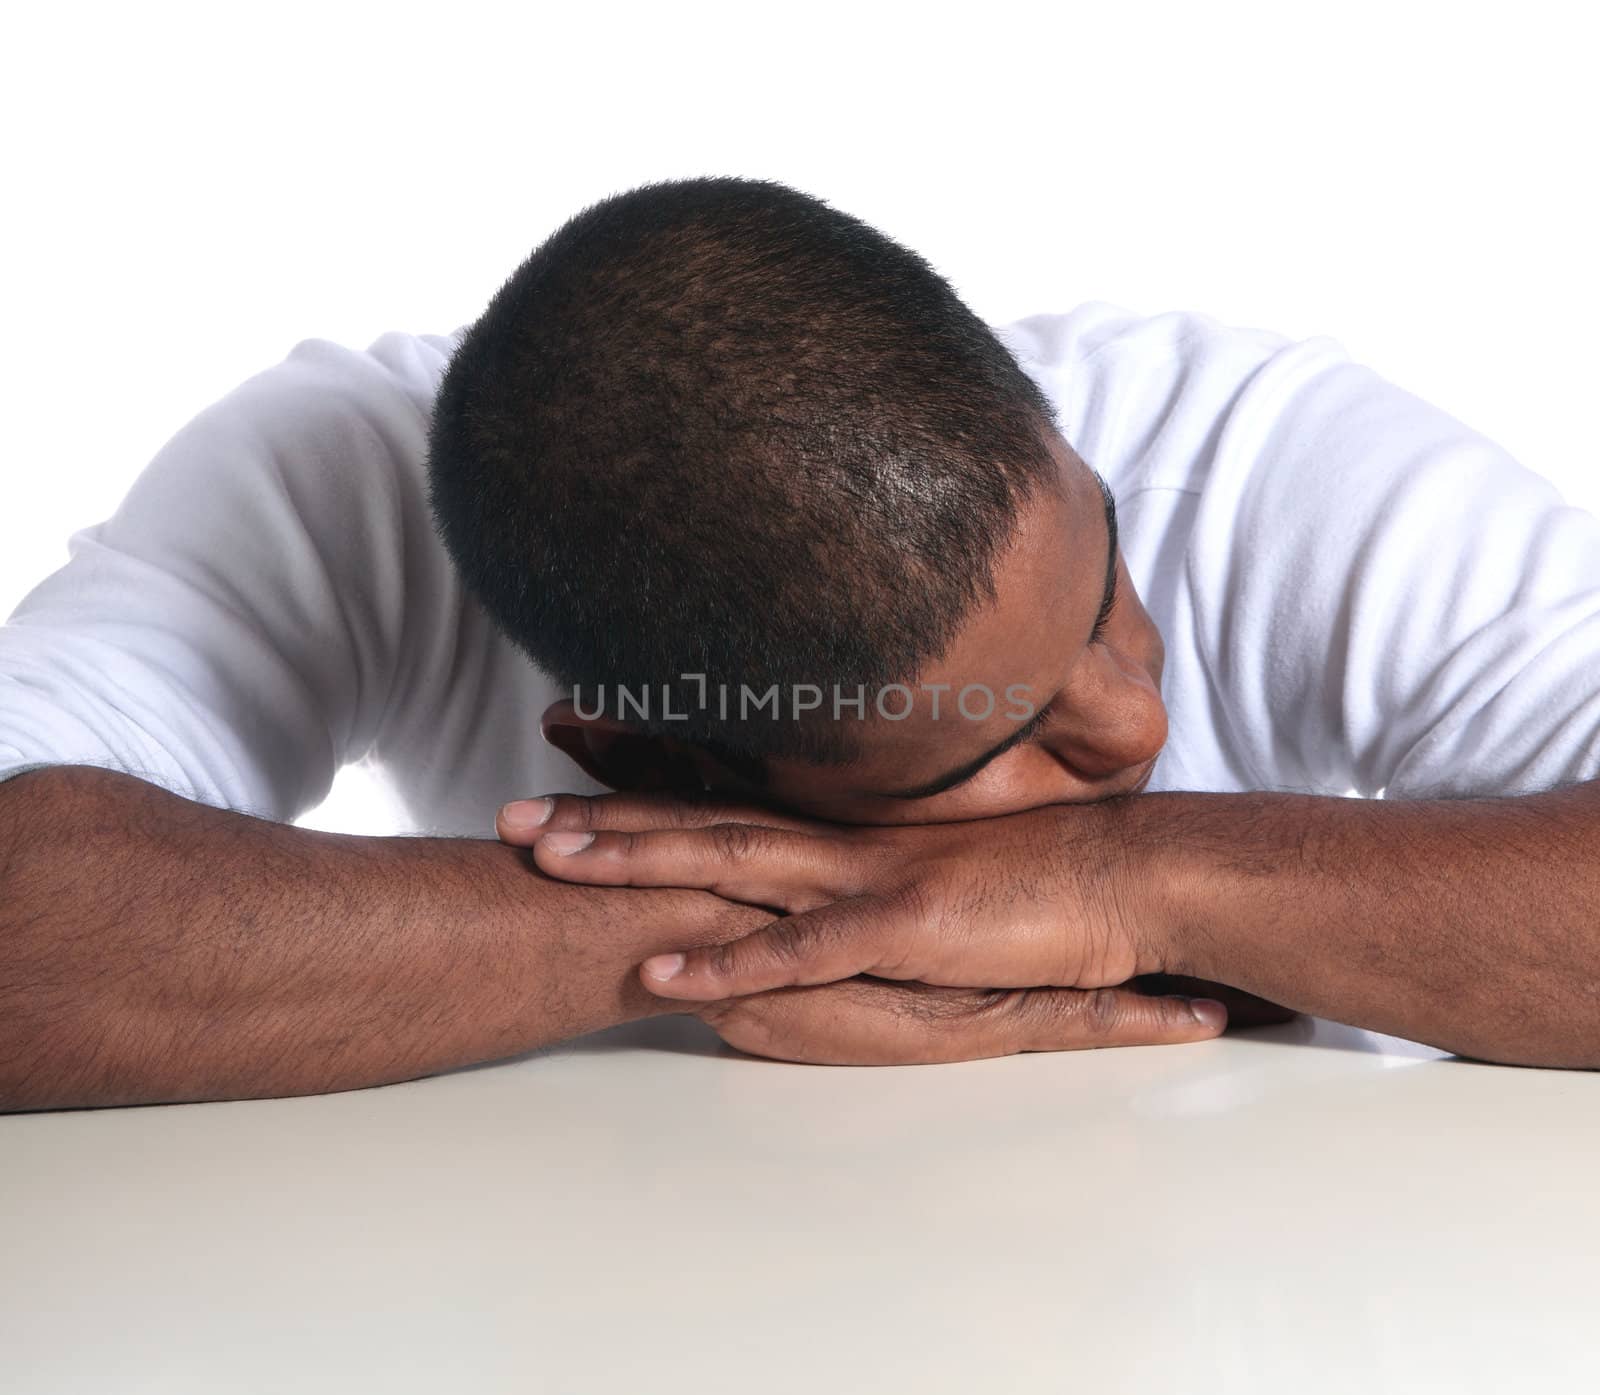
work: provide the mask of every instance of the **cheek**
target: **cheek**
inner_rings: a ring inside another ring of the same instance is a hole
[[[964,821],[1021,812],[1074,797],[1077,786],[1062,765],[1041,748],[1030,743],[1003,755],[960,788],[911,806],[912,818],[907,821],[922,822]]]

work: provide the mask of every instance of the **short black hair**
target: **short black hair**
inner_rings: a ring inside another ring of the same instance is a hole
[[[442,540],[465,585],[504,634],[591,709],[618,687],[674,694],[669,718],[656,705],[639,725],[759,763],[769,753],[829,763],[851,759],[853,721],[779,719],[719,711],[716,692],[867,685],[905,684],[943,651],[980,600],[993,600],[992,562],[1015,528],[1020,505],[1059,470],[1046,438],[1060,428],[1052,403],[992,331],[923,257],[823,200],[772,180],[707,177],[648,183],[588,205],[541,243],[503,284],[452,354],[434,403],[427,444],[428,496]]]

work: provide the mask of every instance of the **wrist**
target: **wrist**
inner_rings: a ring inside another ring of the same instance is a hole
[[[1126,926],[1140,974],[1170,974],[1209,979],[1215,977],[1209,921],[1205,909],[1210,880],[1183,839],[1174,836],[1170,818],[1174,799],[1163,792],[1107,802],[1103,807],[1110,816],[1110,831],[1114,841],[1111,864],[1116,867],[1116,898],[1122,923]]]
[[[555,881],[528,867],[521,851],[492,844],[507,855],[511,870],[494,911],[517,947],[524,1008],[523,1028],[535,1038],[528,1045],[539,1046],[659,1016],[688,1013],[694,1005],[651,993],[640,978],[640,965],[653,954],[737,940],[773,917],[770,911],[726,900],[706,890],[583,885]]]

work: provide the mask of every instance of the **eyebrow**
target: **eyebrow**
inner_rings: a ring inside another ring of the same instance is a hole
[[[1041,725],[1051,706],[1052,699],[1038,708],[1032,717],[1009,736],[988,751],[934,780],[914,788],[882,793],[880,797],[899,800],[913,800],[931,797],[956,787],[972,778],[991,762],[1015,746],[1025,742]],[[1094,624],[1085,642],[1087,646],[1112,603],[1115,585],[1118,548],[1118,524],[1114,495],[1102,475],[1092,471],[1102,494],[1108,538],[1108,554],[1105,584]]]

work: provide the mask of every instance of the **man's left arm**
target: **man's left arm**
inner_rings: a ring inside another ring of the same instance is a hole
[[[1250,387],[1218,452],[1184,560],[1194,619],[1189,631],[1258,791],[1143,795],[1124,811],[1131,856],[1153,861],[1142,886],[1177,892],[1174,949],[1182,966],[1297,1008],[1497,1060],[1600,1067],[1600,528],[1600,518],[1568,502],[1554,484],[1451,415],[1345,357],[1330,340],[1303,344]]]
[[[1118,813],[1135,875],[1129,877],[1132,919],[1158,927],[1169,971],[1216,979],[1291,1007],[1491,1061],[1544,1066],[1600,1067],[1600,780],[1533,794],[1492,798],[1373,800],[1268,792],[1222,793],[1168,792],[1131,798]]]

